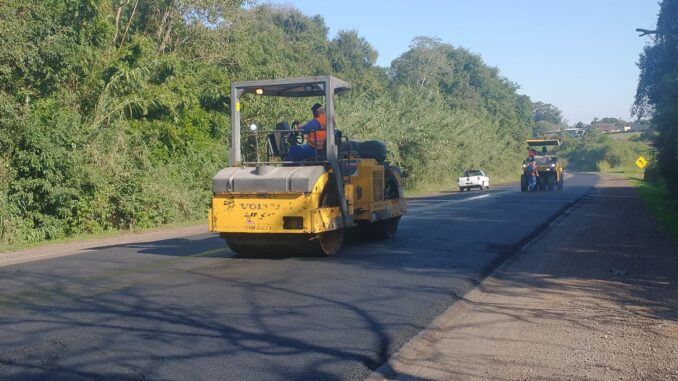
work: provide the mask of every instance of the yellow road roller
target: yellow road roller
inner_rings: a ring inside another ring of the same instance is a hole
[[[386,145],[379,141],[353,142],[334,128],[334,102],[336,97],[350,90],[350,84],[332,76],[300,78],[237,82],[231,83],[231,147],[228,167],[219,171],[213,179],[213,196],[208,218],[209,231],[219,233],[233,251],[243,255],[257,254],[282,255],[308,254],[333,255],[340,250],[347,230],[354,229],[375,238],[392,238],[396,233],[400,219],[406,211],[401,170],[386,160]],[[268,129],[252,124],[243,129],[241,125],[241,103],[246,95],[250,99],[258,97],[309,98],[323,99],[324,107],[323,144],[318,146],[317,131],[291,127],[284,121]],[[311,157],[290,159],[294,145],[312,144]]]

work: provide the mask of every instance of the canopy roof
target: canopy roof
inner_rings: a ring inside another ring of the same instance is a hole
[[[343,80],[330,76],[319,76],[315,77],[307,77],[287,79],[267,80],[237,82],[233,83],[236,89],[240,90],[242,95],[250,93],[265,96],[303,97],[326,96],[326,87],[330,86],[335,95],[342,93],[351,89],[351,85]]]
[[[556,139],[529,139],[528,141],[527,139],[528,146],[532,147],[539,146],[558,146],[560,145],[560,141]]]

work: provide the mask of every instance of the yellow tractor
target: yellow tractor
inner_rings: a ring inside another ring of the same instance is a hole
[[[529,189],[528,182],[528,176],[525,172],[526,168],[531,164],[535,165],[538,172],[537,183],[534,191],[552,191],[556,189],[559,191],[563,191],[564,181],[563,176],[564,170],[561,162],[555,154],[555,149],[560,145],[560,141],[556,139],[527,139],[528,149],[531,151],[528,157],[522,164],[523,173],[521,176],[521,191],[526,193]]]
[[[231,84],[231,145],[229,167],[220,170],[213,179],[213,196],[208,218],[209,231],[219,233],[233,251],[243,255],[264,253],[285,255],[303,253],[334,255],[341,248],[347,229],[357,229],[374,237],[391,238],[396,233],[400,218],[406,211],[400,168],[390,165],[386,160],[386,145],[379,141],[358,142],[350,141],[334,128],[334,98],[350,90],[350,84],[332,76],[320,76],[291,79],[238,82]],[[311,133],[288,128],[286,123],[280,123],[273,129],[262,132],[254,122],[245,132],[241,130],[241,102],[257,97],[324,97],[326,118],[326,144],[313,158],[297,161],[285,160],[290,145],[308,142]],[[255,154],[244,154],[247,148],[255,149]],[[242,158],[254,158],[251,162]],[[245,139],[250,143],[241,144]]]

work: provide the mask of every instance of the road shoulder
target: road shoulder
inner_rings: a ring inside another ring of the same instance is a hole
[[[72,241],[61,243],[42,245],[10,252],[0,253],[0,267],[60,257],[85,253],[95,248],[104,246],[121,245],[144,242],[150,242],[190,236],[199,234],[208,233],[206,224],[193,226],[172,228],[163,228],[157,231],[138,233],[127,233],[106,238],[102,238],[80,241]]]
[[[602,181],[571,210],[509,263],[502,266],[440,316],[372,375],[368,380],[532,379],[570,380],[575,379],[617,380],[622,379],[678,379],[678,253],[666,235],[659,228],[645,209],[628,181],[615,175],[602,175]]]

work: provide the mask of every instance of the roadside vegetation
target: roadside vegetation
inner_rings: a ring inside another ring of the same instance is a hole
[[[634,163],[641,154],[648,158],[652,150],[647,143],[647,134],[639,132],[606,134],[602,133],[594,127],[599,123],[610,124],[622,128],[630,123],[616,118],[608,118],[594,119],[588,127],[581,122],[577,123],[574,127],[586,132],[583,136],[575,137],[565,133],[564,129],[569,127],[563,118],[561,110],[554,105],[541,102],[534,102],[534,115],[533,136],[538,138],[552,136],[561,139],[563,144],[558,150],[559,157],[564,160],[567,169],[581,171],[620,172],[634,174],[638,174],[642,172]]]
[[[658,174],[646,180],[652,181],[657,185],[664,183],[673,198],[678,198],[678,20],[675,16],[678,12],[678,0],[662,0],[655,30],[645,30],[644,33],[652,36],[652,43],[646,47],[640,57],[639,66],[641,70],[633,112],[640,117],[650,116],[653,133],[652,138],[656,151],[655,170],[648,172]]]
[[[337,126],[355,139],[379,139],[387,142],[391,161],[403,167],[407,187],[414,190],[448,186],[467,167],[481,167],[491,174],[513,172],[524,155],[524,139],[531,135],[533,110],[530,98],[516,94],[518,86],[500,75],[498,69],[487,66],[477,54],[433,38],[420,37],[387,68],[377,67],[377,51],[355,31],[342,31],[330,38],[322,16],[307,16],[292,7],[263,5],[241,0],[112,0],[96,2],[85,0],[0,1],[0,159],[0,245],[14,245],[86,234],[100,234],[121,229],[136,230],[167,224],[204,220],[209,200],[211,177],[228,162],[230,81],[333,74],[354,84],[354,91],[338,100]],[[289,104],[278,116],[269,113],[280,104],[268,99],[244,104],[243,115],[266,129],[282,119],[308,118],[310,105],[301,102]]]
[[[644,182],[639,185],[640,192],[647,204],[661,222],[667,227],[674,239],[678,243],[678,20],[675,16],[678,12],[678,0],[662,0],[655,30],[643,30],[644,35],[652,36],[652,43],[646,47],[640,57],[639,66],[641,72],[633,112],[639,117],[651,117],[652,132],[642,134],[640,139],[651,139],[655,150],[649,167],[645,172]]]
[[[613,134],[610,135],[610,138],[617,140],[624,140],[639,141],[641,138],[642,132],[636,131],[634,132],[628,132]]]
[[[560,155],[567,160],[567,168],[572,170],[585,171],[616,172],[620,172],[632,174],[639,174],[643,171],[635,165],[635,161],[642,155],[646,158],[650,157],[651,149],[648,145],[640,141],[616,139],[611,135],[593,132],[583,137],[577,138],[565,137],[563,145],[560,151]]]
[[[665,183],[661,182],[657,182],[639,181],[638,186],[639,192],[643,200],[657,220],[665,227],[675,243],[678,244],[678,200],[670,194]]]

